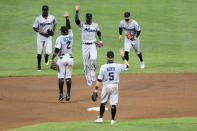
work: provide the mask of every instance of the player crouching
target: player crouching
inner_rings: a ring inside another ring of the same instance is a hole
[[[124,64],[113,63],[114,58],[114,54],[112,51],[108,51],[107,54],[107,59],[108,63],[101,66],[99,75],[97,81],[95,89],[91,97],[93,101],[96,101],[97,99],[97,95],[98,89],[101,84],[102,81],[103,85],[103,86],[101,94],[100,107],[100,114],[99,118],[94,122],[101,123],[103,122],[103,115],[105,111],[105,106],[108,100],[109,99],[110,99],[111,111],[111,124],[113,124],[115,123],[116,107],[117,103],[118,105],[118,99],[119,95],[118,91],[119,75],[122,72],[128,69],[128,63],[124,56],[124,51],[122,50],[120,50],[120,55],[122,58],[124,62]]]
[[[72,55],[73,34],[70,24],[70,22],[68,16],[68,12],[65,12],[64,17],[65,15],[66,21],[66,26],[62,26],[60,30],[61,31],[61,35],[57,38],[55,48],[54,53],[50,62],[51,62],[51,68],[58,71],[58,75],[59,93],[59,101],[62,101],[64,98],[63,89],[64,83],[64,79],[66,79],[67,90],[66,101],[68,101],[70,100],[71,82],[71,78],[73,65],[74,63]],[[54,60],[56,56],[57,54],[58,56],[57,65]]]

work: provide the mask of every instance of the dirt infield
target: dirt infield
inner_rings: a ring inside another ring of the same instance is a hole
[[[58,93],[58,89],[56,76],[34,77],[14,77],[0,78],[0,130],[13,128],[40,123],[63,121],[94,120],[98,116],[98,112],[88,112],[87,107],[99,106],[99,101],[93,103],[90,99],[90,95],[94,87],[87,87],[83,75],[80,76],[73,76],[72,80],[73,82],[71,95],[71,102],[57,103]],[[150,118],[177,117],[184,117],[197,116],[197,73],[181,73],[177,74],[125,74],[120,77],[119,91],[120,95],[116,119],[127,119]],[[103,119],[110,119],[110,111],[106,111]]]

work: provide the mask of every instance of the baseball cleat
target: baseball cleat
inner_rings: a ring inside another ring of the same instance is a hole
[[[66,98],[64,99],[67,101],[71,100],[70,99],[70,95],[67,94]]]
[[[146,68],[145,67],[145,65],[143,61],[140,63],[141,70],[142,69]]]
[[[48,61],[44,63],[46,64],[44,65],[49,65],[49,61]]]
[[[117,122],[115,120],[111,120],[111,125],[115,124]]]
[[[59,102],[63,100],[64,99],[64,95],[61,93],[58,99],[59,101]]]
[[[97,123],[102,123],[103,121],[103,119],[101,118],[99,118],[94,121]]]
[[[88,86],[92,86],[92,81],[91,80],[87,80],[87,82]]]
[[[92,76],[92,81],[96,81],[96,77],[94,76]]]
[[[38,66],[37,71],[40,72],[41,70],[41,66]]]

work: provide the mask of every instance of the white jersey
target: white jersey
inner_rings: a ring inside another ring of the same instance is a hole
[[[95,32],[101,31],[100,30],[98,26],[98,24],[94,23],[93,23],[90,25],[87,24],[83,22],[80,22],[79,28],[80,28],[81,35],[82,39],[82,43],[91,43],[96,42]]]
[[[127,69],[127,65],[123,64],[112,63],[110,64],[105,64],[101,66],[100,71],[98,78],[98,79],[102,80],[103,84],[103,85],[108,84],[118,84],[119,82],[119,74]]]
[[[60,49],[59,54],[60,55],[66,54],[70,54],[71,56],[72,52],[73,38],[73,34],[72,29],[69,29],[69,31],[68,35],[63,35],[59,36],[56,40],[56,43],[55,48],[56,48]]]
[[[43,16],[41,15],[36,18],[34,23],[33,26],[34,28],[38,28],[39,30],[43,30],[44,34],[47,34],[47,31],[51,29],[52,24],[57,24],[55,17],[52,15],[48,14],[48,15],[47,19],[43,18]],[[42,35],[38,33],[37,32],[38,35],[37,36],[39,40],[43,40],[43,41],[47,38]]]
[[[132,19],[128,25],[125,20],[122,20],[120,23],[119,27],[124,29],[126,35],[127,32],[131,32],[131,35],[135,36],[137,31],[140,31],[141,30],[139,24],[138,25],[137,21],[133,20]]]

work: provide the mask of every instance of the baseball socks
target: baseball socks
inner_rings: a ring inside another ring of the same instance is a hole
[[[138,56],[140,60],[140,65],[141,69],[144,69],[145,66],[144,63],[142,56],[142,55],[141,51],[138,55]]]
[[[97,123],[102,123],[103,121],[102,117],[103,119],[103,115],[105,111],[105,103],[101,103],[100,108],[100,114],[99,118],[94,121]]]
[[[115,124],[115,120],[116,110],[116,105],[112,105],[111,108],[111,117],[112,117],[111,121],[111,125],[114,124]]]
[[[67,86],[67,90],[66,101],[69,101],[70,100],[70,96],[71,84],[72,83],[71,78],[67,78],[66,81]]]
[[[58,79],[59,89],[59,96],[58,100],[61,101],[64,99],[63,91],[64,79],[65,78],[60,78]]]
[[[42,55],[41,54],[37,54],[37,62],[38,64],[37,71],[41,71],[41,59]]]
[[[45,64],[48,65],[49,63],[48,59],[49,55],[47,54],[45,54]]]

